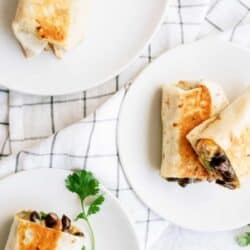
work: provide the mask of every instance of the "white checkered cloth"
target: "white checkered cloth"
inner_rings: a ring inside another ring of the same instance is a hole
[[[216,35],[230,41],[239,43],[246,47],[250,47],[250,0],[173,0],[170,4],[165,21],[151,44],[130,68],[102,86],[89,91],[84,91],[70,96],[52,97],[40,97],[21,94],[1,88],[0,93],[0,178],[18,171],[41,167],[46,168],[62,168],[66,169],[83,168],[90,169],[113,194],[118,197],[135,221],[138,234],[143,250],[150,246],[155,250],[194,250],[239,249],[234,242],[235,232],[219,233],[213,234],[192,232],[170,225],[156,215],[139,201],[127,181],[119,160],[117,145],[117,123],[121,106],[128,89],[124,84],[130,82],[139,71],[164,51],[180,44],[196,40],[208,35]],[[114,96],[101,107],[96,108],[111,96]],[[157,240],[159,235],[166,228],[161,240]]]

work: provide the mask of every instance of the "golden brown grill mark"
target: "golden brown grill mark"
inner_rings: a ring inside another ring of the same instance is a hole
[[[191,130],[202,122],[210,117],[211,113],[211,104],[212,100],[208,89],[204,86],[198,86],[192,93],[185,96],[186,99],[182,108],[181,118],[182,122],[180,128],[180,142],[179,140],[181,161],[186,167],[180,169],[184,169],[186,173],[187,171],[188,176],[205,176],[203,177],[209,176],[207,172],[204,168],[199,162],[196,154],[192,148],[190,144],[186,138],[186,136]]]
[[[43,39],[50,41],[63,42],[66,38],[68,33],[69,23],[70,22],[69,17],[69,0],[43,0],[36,4],[35,11],[36,15],[37,31],[38,36]]]
[[[51,229],[42,226],[38,224],[32,223],[26,224],[28,223],[21,223],[18,229],[19,233],[19,242],[18,242],[20,250],[38,250],[36,249],[43,250],[53,250],[57,249],[57,246],[59,238],[62,232]],[[25,239],[27,239],[26,234],[27,236],[27,231],[28,232],[32,233],[32,237],[30,242],[26,242]]]

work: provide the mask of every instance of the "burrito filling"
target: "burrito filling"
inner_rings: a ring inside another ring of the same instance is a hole
[[[40,225],[46,227],[59,231],[65,232],[75,236],[83,237],[84,235],[80,230],[71,224],[71,220],[65,215],[64,214],[61,218],[55,213],[49,213],[47,214],[43,212],[31,211],[23,211],[17,214],[20,219],[26,220]]]
[[[185,187],[190,184],[195,183],[202,181],[203,180],[191,178],[167,178],[165,179],[169,182],[177,182],[181,187]]]
[[[235,189],[239,187],[239,181],[233,168],[227,156],[220,146],[216,144],[213,140],[209,139],[201,139],[197,142],[196,146],[197,152],[199,156],[200,161],[202,162],[208,172],[215,176],[217,184],[221,185],[230,189]]]

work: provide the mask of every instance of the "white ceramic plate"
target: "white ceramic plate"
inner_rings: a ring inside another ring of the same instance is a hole
[[[11,28],[11,22],[15,14],[16,8],[17,0],[0,0],[0,53],[1,57],[0,62],[0,84],[12,89],[33,94],[46,95],[56,95],[85,90],[100,84],[116,75],[122,70],[139,54],[149,41],[159,26],[163,18],[167,3],[167,0],[109,0],[102,1],[98,0],[91,0],[91,8],[87,36],[86,41],[77,48],[66,54],[63,60],[56,59],[52,54],[48,52],[36,57],[27,60],[23,55],[19,45],[12,33]]]
[[[245,183],[238,191],[231,191],[214,184],[202,183],[188,186],[184,189],[173,183],[168,183],[159,176],[159,168],[161,160],[161,126],[160,117],[161,85],[184,79],[208,79],[220,83],[223,87],[231,100],[243,91],[245,86],[250,82],[250,52],[222,41],[208,40],[183,46],[166,53],[148,67],[136,80],[127,94],[122,110],[119,127],[119,149],[123,166],[129,180],[134,189],[142,200],[159,215],[183,227],[196,230],[211,231],[234,229],[250,222],[250,183]]]
[[[35,209],[43,211],[54,211],[59,213],[57,214],[66,214],[73,218],[79,213],[80,209],[79,202],[77,198],[65,188],[64,182],[65,178],[71,173],[69,171],[48,169],[35,170],[22,172],[0,181],[0,198],[1,202],[0,209],[0,249],[4,249],[13,216],[17,211],[24,209]],[[95,233],[97,249],[110,250],[139,250],[138,244],[134,230],[130,220],[118,201],[106,190],[102,189],[105,195],[105,202],[100,212],[92,217],[91,220]]]

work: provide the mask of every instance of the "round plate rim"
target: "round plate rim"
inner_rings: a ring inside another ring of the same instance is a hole
[[[133,236],[135,245],[138,250],[140,250],[140,245],[138,237],[136,233],[135,226],[131,216],[130,216],[122,205],[120,201],[101,183],[100,184],[100,190],[106,194],[118,208],[121,212],[122,215],[124,216],[128,223],[127,223]],[[55,172],[63,173],[66,175],[71,174],[75,171],[71,170],[70,170],[55,168],[37,168],[35,169],[25,170],[14,173],[0,179],[0,187],[10,180],[11,179],[18,178],[22,178],[23,174],[24,175],[28,176],[30,174],[42,172],[44,174],[46,174],[50,172]]]
[[[9,85],[7,82],[1,83],[2,86],[9,89],[10,90],[19,92],[24,94],[28,94],[36,96],[61,96],[69,94],[73,94],[82,91],[86,91],[97,87],[101,87],[107,82],[123,72],[124,71],[131,66],[144,50],[151,42],[159,30],[164,20],[165,16],[165,15],[170,4],[170,0],[164,0],[164,7],[160,16],[158,20],[157,24],[153,30],[154,31],[150,34],[146,40],[145,38],[143,44],[141,47],[134,55],[134,56],[127,60],[127,62],[121,67],[112,73],[108,76],[101,80],[97,81],[90,86],[86,87],[87,88],[81,87],[79,87],[79,86],[69,90],[64,91],[66,90],[54,91],[56,92],[51,91],[39,90],[38,92],[33,89],[27,89],[23,90],[22,87],[17,84],[16,83],[14,87],[12,86],[7,86]]]
[[[186,229],[194,231],[203,232],[220,232],[230,230],[239,229],[247,224],[239,223],[238,224],[230,227],[226,227],[214,228],[210,230],[200,227],[196,226],[193,227],[185,224],[181,224],[168,217],[167,213],[164,215],[159,212],[150,202],[144,199],[143,195],[134,188],[134,184],[126,170],[126,165],[124,159],[126,156],[123,155],[121,151],[122,137],[122,117],[124,113],[124,109],[129,92],[133,91],[134,87],[135,89],[138,81],[139,82],[145,73],[151,69],[156,64],[170,53],[172,53],[176,50],[183,49],[190,47],[196,46],[198,44],[206,44],[208,45],[212,43],[214,44],[218,43],[220,47],[222,43],[230,46],[234,49],[238,49],[248,54],[250,59],[250,49],[244,48],[237,44],[227,41],[222,40],[212,37],[207,38],[197,41],[181,45],[174,48],[163,53],[155,60],[142,70],[139,75],[135,78],[133,82],[129,88],[126,94],[121,107],[120,116],[118,120],[118,137],[117,141],[120,160],[121,166],[129,183],[133,189],[138,198],[148,207],[159,216],[171,223]]]

